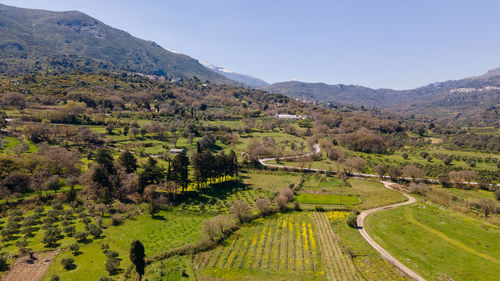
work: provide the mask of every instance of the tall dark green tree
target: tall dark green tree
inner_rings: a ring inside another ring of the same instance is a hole
[[[145,250],[143,244],[138,240],[134,240],[131,244],[131,246],[129,256],[132,263],[135,266],[139,281],[143,280],[142,279],[142,275],[144,274],[145,266]]]
[[[171,170],[171,179],[175,182],[180,186],[181,186],[183,191],[186,189],[189,183],[189,163],[190,165],[189,159],[184,151],[178,154],[177,154],[171,163],[172,172]]]
[[[99,165],[101,165],[106,169],[109,174],[114,174],[116,173],[116,169],[115,169],[113,156],[111,154],[110,150],[109,150],[105,148],[99,148],[97,151],[95,158],[95,162]]]
[[[138,167],[136,158],[129,150],[125,151],[120,155],[119,160],[120,165],[124,167],[126,172],[128,173],[132,173],[136,171]]]
[[[163,169],[157,165],[157,161],[154,158],[150,157],[147,163],[143,166],[143,171],[139,173],[138,182],[139,180],[139,190],[141,194],[144,191],[145,187],[151,184],[157,184],[163,181],[165,177]]]

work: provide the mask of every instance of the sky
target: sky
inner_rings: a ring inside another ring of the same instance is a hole
[[[35,8],[60,11],[77,10],[84,12],[116,28],[124,30],[137,37],[153,41],[164,47],[228,69],[260,78],[270,83],[293,80],[334,84],[354,84],[377,88],[409,89],[440,81],[459,79],[482,74],[493,68],[500,67],[500,15],[500,1],[496,0],[332,0],[328,1],[262,0],[179,0],[175,1],[135,0],[0,0],[2,4],[26,8]]]

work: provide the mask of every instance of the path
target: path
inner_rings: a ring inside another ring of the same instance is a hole
[[[417,273],[407,267],[395,258],[386,250],[374,241],[366,231],[364,227],[364,220],[369,215],[380,210],[387,210],[417,202],[415,198],[403,192],[400,192],[408,198],[408,201],[374,208],[361,212],[357,219],[357,223],[359,228],[359,231],[363,238],[387,260],[412,279],[419,281],[427,281]],[[321,172],[325,172],[325,170],[304,168],[272,164],[265,163],[268,161],[273,160],[276,158],[263,158],[258,160],[264,166],[280,168],[300,170]],[[280,158],[284,160],[308,156],[320,152],[319,144],[314,144],[314,152],[303,155]],[[350,174],[359,177],[367,177],[378,178],[378,176],[376,175],[357,173]],[[394,190],[391,186],[393,183],[385,181],[382,181],[385,187]]]
[[[417,199],[403,192],[400,192],[408,198],[408,201],[403,202],[374,208],[367,210],[363,211],[358,215],[357,219],[357,223],[360,233],[365,240],[387,260],[411,278],[415,280],[422,281],[426,281],[420,275],[407,267],[396,259],[386,250],[373,240],[371,236],[367,232],[364,226],[364,222],[366,217],[371,214],[378,211],[383,210],[387,210],[406,205],[415,203]],[[382,181],[385,187],[394,190],[391,186],[393,183]]]

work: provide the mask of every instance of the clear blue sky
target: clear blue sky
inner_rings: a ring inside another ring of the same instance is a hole
[[[22,7],[55,10],[79,10],[99,19],[112,26],[127,31],[137,37],[154,41],[163,46],[235,71],[250,74],[271,82],[283,81],[295,79],[299,81],[353,84],[368,86],[400,89],[417,87],[432,82],[463,78],[481,74],[492,68],[500,67],[500,1],[496,0],[352,0],[338,1],[226,0],[172,1],[134,0],[0,0],[4,4]]]

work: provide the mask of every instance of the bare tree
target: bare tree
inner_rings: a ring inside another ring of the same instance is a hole
[[[243,223],[248,220],[251,216],[251,210],[249,204],[241,200],[237,200],[233,202],[234,203],[230,206],[229,211],[230,213],[236,216],[236,217],[240,223]]]

